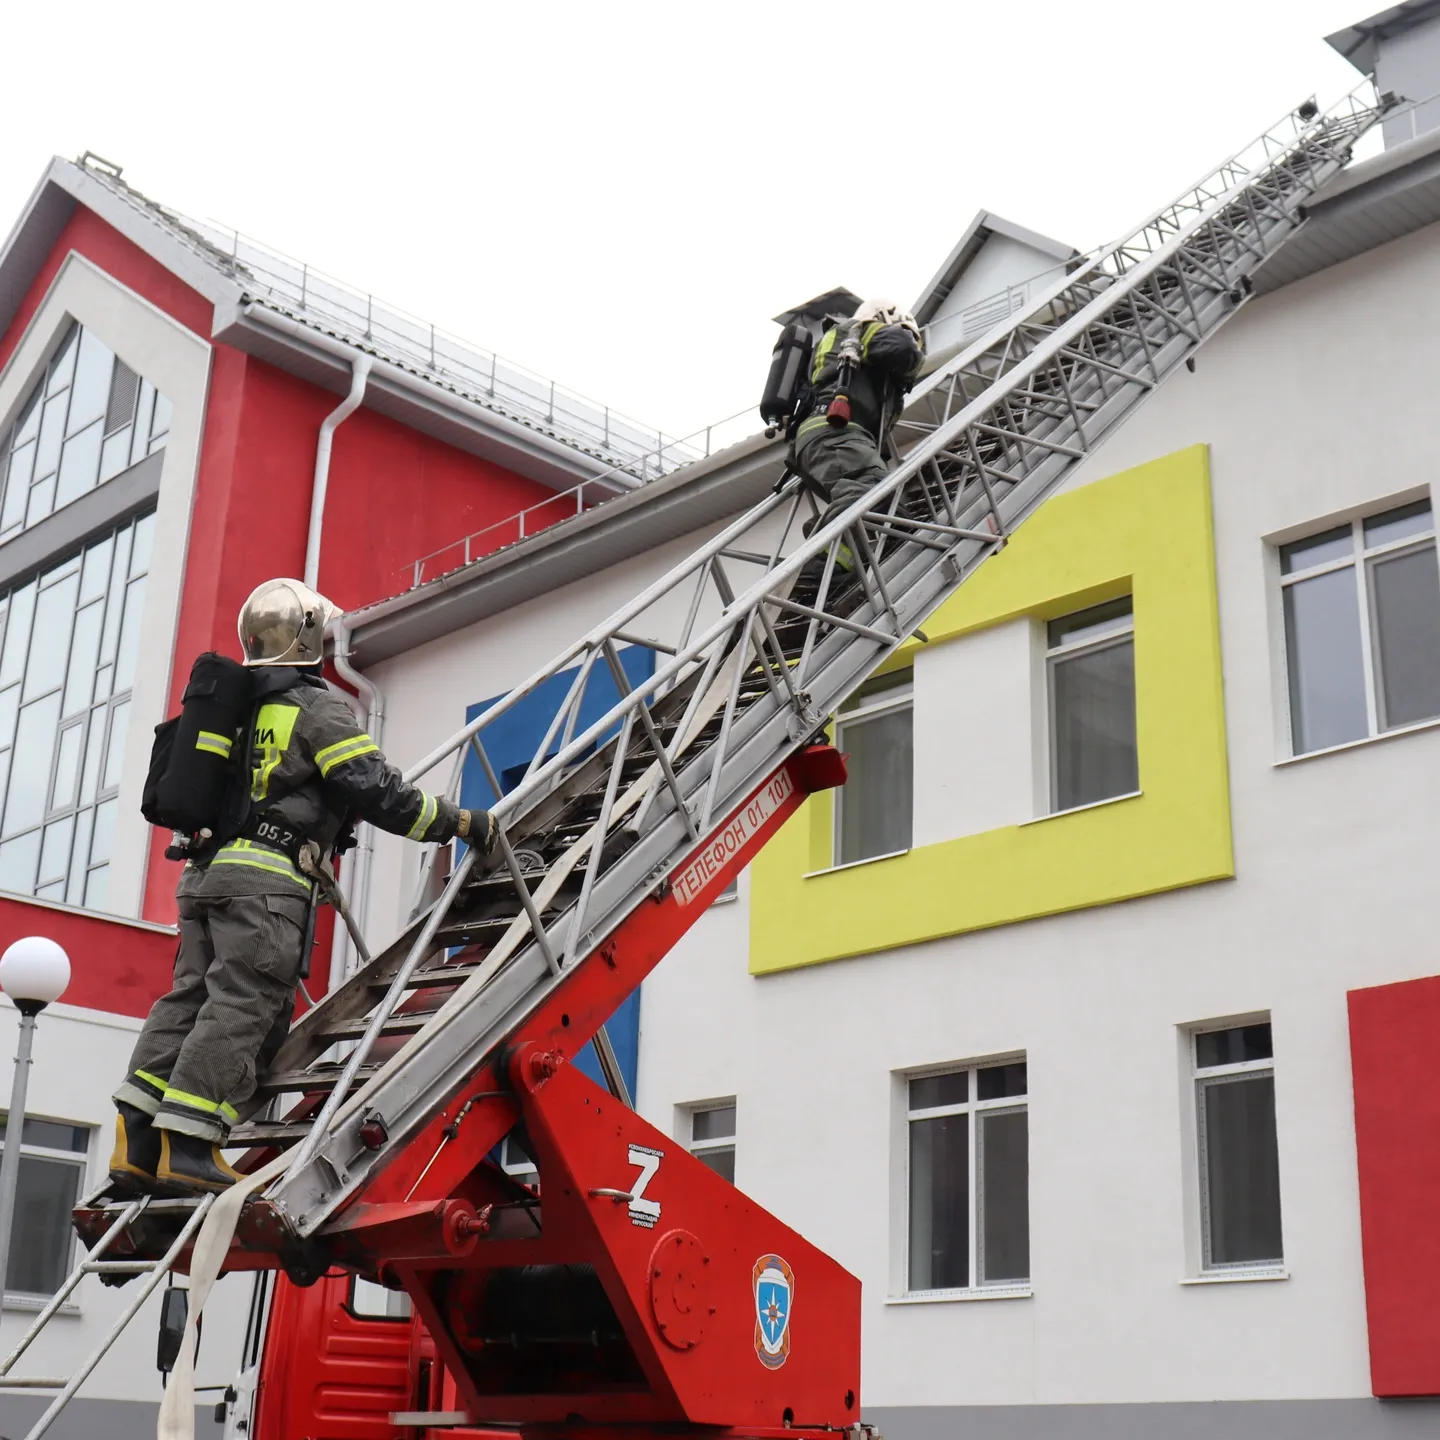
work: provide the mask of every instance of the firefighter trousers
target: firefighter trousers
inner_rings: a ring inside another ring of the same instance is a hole
[[[842,429],[827,426],[804,437],[797,447],[792,463],[794,467],[827,502],[825,511],[802,527],[806,536],[831,522],[889,473],[873,436],[862,427],[852,422]],[[855,561],[848,545],[842,542],[837,555],[837,567],[842,570],[853,570]],[[823,560],[810,562],[817,574],[823,567]],[[867,529],[867,540],[874,540]]]
[[[238,1116],[238,1108],[254,1093],[257,1075],[275,1056],[289,1031],[309,903],[299,896],[264,894],[224,896],[186,895],[178,896],[180,940],[171,991],[154,1003],[132,1055],[129,1076],[113,1096],[152,1115],[158,1127],[221,1143]]]

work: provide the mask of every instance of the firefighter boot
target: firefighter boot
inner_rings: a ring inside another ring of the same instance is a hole
[[[116,1143],[110,1162],[109,1175],[113,1191],[119,1196],[134,1196],[151,1192],[156,1187],[161,1148],[161,1133],[154,1128],[151,1115],[126,1102],[117,1102]]]
[[[169,1193],[187,1195],[222,1192],[243,1178],[224,1159],[219,1146],[211,1141],[166,1129],[161,1131],[160,1155],[157,1176],[159,1184]]]

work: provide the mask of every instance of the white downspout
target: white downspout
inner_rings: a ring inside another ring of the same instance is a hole
[[[331,624],[334,639],[333,662],[340,677],[355,689],[366,711],[366,731],[383,751],[384,695],[380,687],[354,668],[351,662],[351,632],[342,616]],[[349,858],[350,881],[347,887],[347,902],[361,934],[365,935],[374,841],[373,826],[362,824],[357,827],[357,846]],[[357,967],[358,961],[345,926],[337,915],[332,942],[330,988],[337,988]]]
[[[338,407],[322,421],[318,437],[303,580],[309,587],[319,590],[318,583],[324,508],[326,499],[334,431],[362,404],[368,378],[373,362],[371,356],[360,351],[354,358],[350,391]]]
[[[307,585],[318,591],[323,522],[335,430],[362,405],[373,361],[371,356],[360,351],[353,358],[350,390],[343,401],[321,423],[317,443],[303,578]],[[367,712],[367,730],[379,745],[379,733],[383,725],[383,697],[378,689],[350,666],[350,633],[342,619],[332,622],[335,639],[334,661],[338,675],[356,689]],[[352,913],[363,929],[371,844],[370,827],[358,826],[348,898]],[[337,915],[332,944],[329,989],[335,989],[347,976],[350,946],[347,930]]]

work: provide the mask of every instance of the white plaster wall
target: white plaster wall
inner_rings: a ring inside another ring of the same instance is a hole
[[[0,378],[0,429],[20,403],[73,317],[170,400],[174,409],[162,467],[153,550],[147,582],[140,651],[145,661],[136,670],[119,796],[117,827],[109,876],[107,911],[118,915],[139,916],[151,833],[140,814],[140,798],[155,726],[165,718],[193,500],[202,439],[211,350],[208,343],[78,254],[72,253],[65,260]]]
[[[1076,476],[1076,485],[1201,440],[1210,443],[1237,877],[1230,881],[755,980],[748,975],[748,880],[735,904],[714,907],[645,984],[638,1104],[667,1131],[685,1102],[737,1096],[739,1185],[863,1278],[867,1405],[1357,1397],[1369,1393],[1345,998],[1348,989],[1433,973],[1440,727],[1285,764],[1267,542],[1426,488],[1440,458],[1433,420],[1440,365],[1440,227],[1431,228],[1253,304]],[[1030,1061],[1032,1297],[891,1305],[897,1270],[895,1071],[1022,1051]],[[1186,1286],[1193,1267],[1181,1027],[1262,1011],[1273,1015],[1287,1279]],[[1036,667],[1020,626],[922,652],[916,670],[917,839],[935,839],[1034,813]],[[452,728],[466,701],[498,690],[655,573],[652,556],[382,667],[396,722],[386,744],[402,760]]]
[[[1041,277],[1044,284],[1057,277],[1063,267],[1053,256],[1007,236],[995,234],[987,239],[956,286],[941,305],[927,328],[930,351],[934,352],[963,338],[963,312],[972,305],[996,296],[1010,286],[1021,287],[1033,278]]]
[[[114,1138],[114,1110],[108,1094],[125,1070],[141,1021],[58,1003],[38,1018],[26,1114],[92,1127],[83,1194],[98,1187],[107,1169]],[[133,1294],[133,1288],[106,1288],[93,1276],[82,1280],[71,1305],[55,1317],[16,1368],[20,1374],[67,1376],[94,1349]],[[122,1335],[80,1393],[85,1396],[158,1402],[162,1390],[154,1367],[160,1299],[157,1292]],[[199,1384],[230,1383],[238,1369],[252,1277],[241,1275],[222,1278],[207,1304],[197,1379]],[[0,999],[0,1094],[8,1101],[11,1067],[18,1031],[18,1015],[8,1001]],[[0,1345],[7,1353],[34,1318],[36,1306],[24,1307],[8,1300],[0,1324]]]

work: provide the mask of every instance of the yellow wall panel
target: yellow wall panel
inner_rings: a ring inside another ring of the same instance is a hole
[[[1207,447],[1201,444],[1059,496],[1045,504],[925,625],[930,647],[1024,615],[1042,622],[1131,591],[1134,603],[1139,796],[913,849],[900,856],[829,872],[832,797],[818,794],[803,807],[754,862],[751,891],[751,971],[762,973],[847,957],[1232,876],[1233,864]],[[920,643],[911,642],[893,663],[902,664]]]

